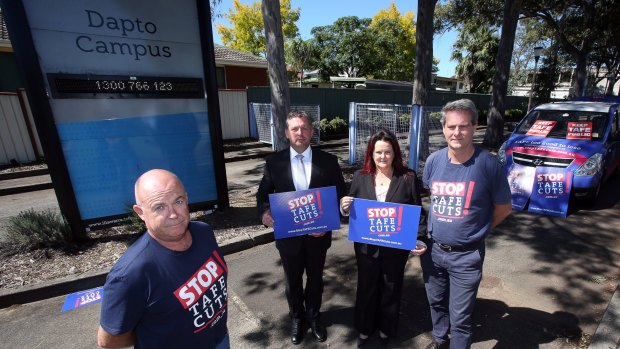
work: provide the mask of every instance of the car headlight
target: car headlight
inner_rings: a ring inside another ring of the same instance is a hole
[[[499,160],[502,165],[506,165],[506,155],[505,150],[506,146],[506,142],[504,142],[500,147],[497,153]]]
[[[601,170],[602,162],[602,154],[596,153],[585,161],[574,173],[575,176],[591,176],[597,174]]]

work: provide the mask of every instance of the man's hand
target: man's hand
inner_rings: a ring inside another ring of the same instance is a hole
[[[264,212],[262,216],[262,224],[268,227],[273,228],[274,222],[273,218],[270,212],[270,210],[268,210]]]
[[[325,232],[321,232],[319,233],[314,233],[306,234],[313,237],[321,237],[325,235],[327,233]]]

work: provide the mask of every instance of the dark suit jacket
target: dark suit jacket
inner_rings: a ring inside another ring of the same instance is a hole
[[[421,206],[421,201],[416,173],[412,172],[408,175],[394,173],[386,197],[386,202],[400,203]],[[371,200],[377,200],[375,189],[374,176],[370,174],[365,174],[360,171],[355,172],[349,193],[352,197]],[[374,255],[378,249],[380,255],[387,255],[400,252],[401,250],[393,248],[361,243],[355,243],[355,247],[358,252],[370,255]],[[423,211],[421,219],[421,225],[419,228],[419,234],[425,234],[425,215]]]
[[[268,195],[272,193],[295,191],[295,187],[293,182],[290,158],[290,147],[284,150],[267,156],[264,170],[264,174],[259,186],[257,194],[257,206],[260,218],[265,211],[269,209],[269,199]],[[319,149],[312,147],[312,166],[309,187],[308,189],[331,186],[336,186],[338,200],[344,196],[346,188],[343,176],[336,156],[327,153]],[[304,243],[310,248],[319,248],[328,249],[331,245],[331,232],[329,232],[322,237],[300,236],[276,240],[276,247],[282,252],[289,254],[298,254]]]

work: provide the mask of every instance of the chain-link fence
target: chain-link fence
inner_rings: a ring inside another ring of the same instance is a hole
[[[349,115],[349,139],[350,143],[349,160],[351,164],[363,162],[368,140],[376,132],[382,128],[392,131],[398,139],[402,154],[409,167],[421,173],[425,161],[429,154],[446,146],[439,120],[441,107],[385,104],[351,103]]]
[[[274,147],[275,127],[271,110],[271,104],[267,103],[249,103],[250,126],[251,124],[250,136],[253,138],[258,138],[258,141],[270,144]],[[303,111],[307,113],[313,122],[314,132],[311,142],[311,144],[318,145],[320,141],[320,130],[319,126],[320,122],[320,105],[290,105],[290,111]]]

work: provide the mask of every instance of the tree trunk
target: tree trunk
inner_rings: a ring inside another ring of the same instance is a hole
[[[435,7],[437,0],[418,0],[418,17],[416,25],[416,57],[414,73],[414,80],[412,104],[422,105],[426,105],[430,94],[432,74],[433,44],[433,23]]]
[[[574,89],[576,96],[583,96],[586,94],[587,72],[587,56],[590,50],[581,50],[574,53],[573,56],[576,62],[576,77],[575,82]]]
[[[495,72],[493,80],[492,94],[487,119],[487,127],[484,138],[483,144],[490,147],[499,148],[503,140],[504,121],[503,116],[505,112],[505,100],[507,93],[512,53],[513,51],[518,18],[522,4],[522,0],[505,0],[501,36],[496,61]]]
[[[282,150],[289,146],[285,135],[286,123],[286,119],[290,106],[290,94],[286,70],[284,55],[284,45],[279,0],[262,0],[261,7],[265,30],[269,78],[270,82],[271,102],[272,115],[275,128],[275,133],[273,141],[276,150]]]

